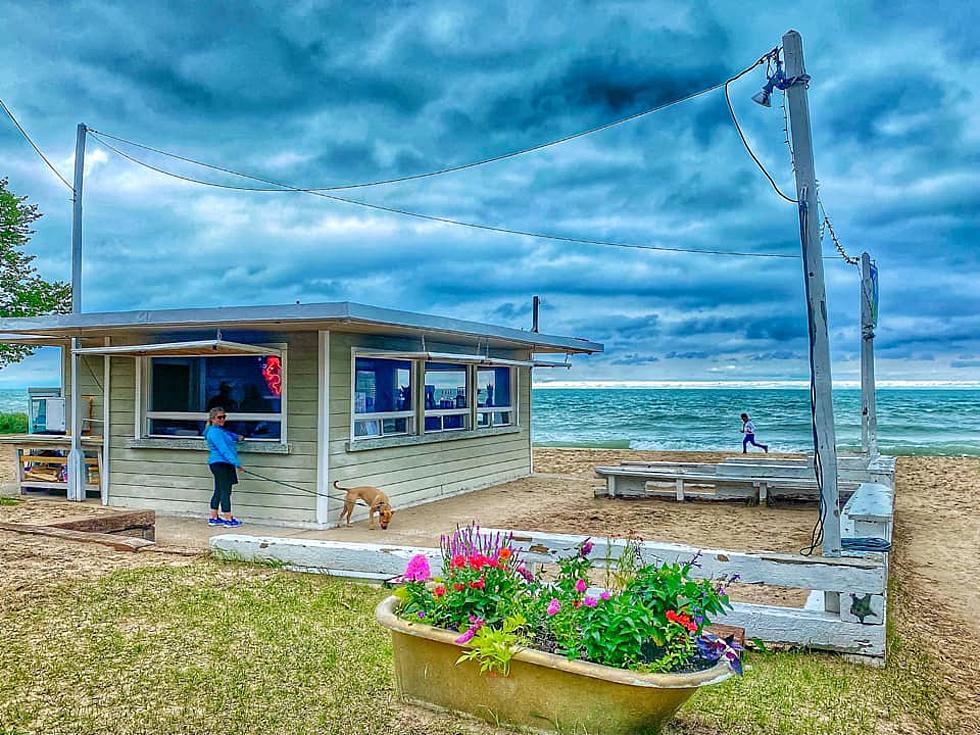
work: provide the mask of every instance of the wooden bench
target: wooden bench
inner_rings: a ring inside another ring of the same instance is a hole
[[[816,481],[814,466],[802,461],[790,464],[775,460],[769,461],[759,458],[758,461],[735,461],[728,459],[720,463],[699,463],[643,461],[628,460],[620,463],[621,467],[641,467],[653,470],[674,470],[680,472],[696,472],[702,474],[716,474],[728,477],[791,478]],[[889,466],[870,463],[863,467],[850,461],[838,461],[838,478],[841,483],[850,484],[868,482],[879,482],[894,486],[894,462]]]
[[[842,534],[845,538],[862,537],[873,537],[891,541],[894,507],[894,490],[890,486],[880,483],[862,483],[844,506],[841,516]]]
[[[717,500],[756,500],[763,504],[772,496],[807,499],[817,499],[819,491],[816,480],[808,477],[756,477],[749,469],[731,474],[722,470],[723,465],[713,465],[714,472],[702,472],[669,467],[665,468],[647,466],[623,465],[595,467],[596,476],[606,479],[606,491],[596,491],[597,496],[642,498],[671,497],[682,500],[688,497]],[[857,489],[856,483],[839,483],[840,494],[849,494]],[[692,485],[696,487],[714,487],[714,493],[688,493]],[[673,491],[648,487],[652,483],[674,483]]]
[[[68,456],[36,454],[29,453],[29,448],[17,446],[16,451],[16,467],[18,488],[23,493],[27,488],[44,489],[67,489],[67,484],[57,479],[60,474],[60,468],[68,466]],[[95,456],[84,456],[83,460],[86,467],[91,470],[95,470],[95,477],[91,479],[86,471],[86,487],[97,489],[101,488],[102,468],[102,454],[101,449],[93,449],[86,447],[85,452],[94,453]],[[32,476],[28,466],[57,467],[59,471],[54,471],[49,477],[47,472],[44,477]]]

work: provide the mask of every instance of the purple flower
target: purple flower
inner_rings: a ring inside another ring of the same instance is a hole
[[[586,539],[583,543],[580,548],[580,554],[583,558],[588,556],[592,551],[594,546],[590,539]]]
[[[548,606],[546,611],[548,616],[552,616],[556,615],[559,611],[561,607],[560,601],[556,598],[552,598]]]
[[[404,578],[406,581],[427,582],[431,577],[431,572],[427,558],[421,554],[417,554],[411,558],[406,568]]]
[[[418,613],[418,617],[421,619],[424,619],[426,615],[427,614],[423,611],[419,611]]]
[[[455,639],[455,643],[460,645],[464,645],[468,643],[472,640],[476,633],[476,628],[470,628],[462,634]]]
[[[585,596],[583,600],[584,605],[591,608],[595,608],[598,604],[598,600],[595,598],[589,596]]]
[[[600,599],[604,601],[608,601],[611,597],[611,593],[607,590],[605,590],[600,593]]]
[[[521,575],[526,581],[530,582],[534,581],[533,574],[528,570],[526,566],[521,563],[516,569],[517,573]]]
[[[578,579],[575,584],[575,589],[580,593],[584,593],[588,588],[588,586],[584,579]]]

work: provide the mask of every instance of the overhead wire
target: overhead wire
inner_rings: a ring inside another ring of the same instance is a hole
[[[386,179],[323,187],[294,187],[213,164],[207,163],[94,129],[88,130],[107,138],[149,151],[221,172],[266,183],[280,188],[250,188],[246,190],[274,192],[286,191],[327,192],[381,186],[434,177],[478,167],[538,151],[601,132],[641,118],[704,95],[714,91],[758,66],[763,58],[727,80],[612,121],[548,141],[523,148],[454,166],[449,166],[421,173]]]
[[[74,188],[51,162],[23,127],[2,99],[0,99],[0,106],[21,134],[27,141],[38,155],[61,182],[74,194]]]
[[[695,248],[602,240],[590,238],[568,236],[469,222],[441,216],[427,214],[346,197],[342,197],[324,192],[284,185],[289,190],[374,210],[442,224],[458,226],[490,232],[563,242],[632,249],[725,256],[798,259],[796,254],[743,251],[736,251],[708,248]],[[190,183],[222,189],[256,191],[251,188],[212,182],[180,174],[151,164],[121,150],[107,141],[99,134],[93,132],[93,137],[109,150],[138,165],[161,174]]]

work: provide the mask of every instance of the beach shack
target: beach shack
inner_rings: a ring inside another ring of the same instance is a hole
[[[246,437],[240,451],[243,466],[254,474],[243,474],[233,496],[236,515],[251,521],[323,528],[336,524],[344,498],[332,486],[374,485],[387,491],[396,510],[531,474],[531,377],[533,368],[568,367],[570,355],[600,352],[602,345],[585,340],[345,302],[332,303],[71,314],[0,320],[3,342],[61,346],[66,413],[80,411],[88,483],[107,505],[205,517],[212,486],[202,434],[209,409],[219,405],[228,415],[228,428]],[[65,435],[33,435],[0,438],[17,448],[19,479],[44,456],[56,467],[68,444]],[[77,339],[77,396],[71,395],[71,339]],[[537,359],[548,352],[563,359]]]

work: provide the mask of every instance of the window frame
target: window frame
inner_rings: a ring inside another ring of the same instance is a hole
[[[416,361],[397,352],[386,353],[382,351],[352,348],[350,366],[350,382],[349,435],[352,442],[418,435],[417,413],[415,407],[418,403],[418,378]],[[358,358],[389,360],[409,363],[410,383],[413,408],[407,411],[381,412],[357,414],[356,409],[357,368],[356,363]],[[361,436],[356,435],[356,424],[364,421],[378,421],[381,433]],[[384,420],[406,418],[406,431],[388,434],[384,434]]]
[[[191,437],[150,433],[150,419],[192,421],[208,421],[208,412],[190,412],[154,411],[149,409],[150,397],[152,393],[152,359],[175,357],[174,355],[147,355],[136,357],[136,439],[173,440],[199,440],[204,441],[203,437]],[[247,438],[249,442],[286,445],[288,441],[287,433],[288,399],[288,346],[284,343],[263,343],[255,346],[270,349],[269,353],[265,355],[258,353],[249,354],[175,355],[179,357],[190,357],[196,359],[212,358],[261,357],[275,356],[280,358],[282,375],[281,410],[276,413],[226,412],[229,422],[244,421],[265,421],[280,423],[280,434],[278,438]]]
[[[423,358],[419,359],[421,378],[422,405],[421,420],[421,435],[453,434],[463,432],[473,431],[473,387],[474,383],[472,367],[472,363],[464,361],[455,361],[448,358],[444,359],[440,357],[437,361]],[[465,391],[467,403],[465,407],[430,409],[424,408],[425,386],[425,378],[427,371],[427,367],[430,363],[442,365],[460,366],[465,375]],[[464,426],[456,428],[444,428],[445,420],[449,416],[464,416]],[[426,420],[430,418],[438,418],[443,428],[430,430],[425,428]]]
[[[518,384],[520,372],[516,366],[496,365],[477,365],[475,373],[475,389],[474,393],[476,398],[475,418],[474,429],[478,431],[484,431],[495,428],[502,428],[514,426],[518,426],[517,404],[519,395]],[[479,381],[479,370],[494,370],[502,368],[509,370],[509,401],[507,406],[480,407],[478,403]],[[512,417],[510,422],[497,424],[493,422],[493,416],[499,413],[510,413]],[[492,418],[486,426],[479,424],[479,417],[484,414],[489,414]]]
[[[380,442],[391,438],[393,444],[409,439],[437,441],[440,436],[448,440],[465,436],[479,437],[495,430],[521,429],[520,406],[521,365],[505,364],[509,361],[501,358],[501,363],[493,363],[494,358],[481,358],[480,363],[468,355],[461,355],[455,360],[453,353],[394,350],[352,346],[350,357],[349,423],[348,432],[351,447],[361,443]],[[411,363],[413,409],[409,411],[368,414],[356,414],[356,362],[358,358],[373,358]],[[463,408],[441,409],[425,409],[425,366],[429,362],[458,365],[465,369],[467,385],[467,406]],[[477,404],[478,372],[481,368],[505,368],[510,370],[510,403],[508,407],[479,408]],[[405,432],[355,436],[355,423],[366,420],[380,420],[386,418],[406,418],[409,430]],[[443,417],[448,415],[465,415],[468,426],[462,428],[425,430],[426,417]],[[496,423],[486,426],[478,426],[479,414],[488,412],[495,413],[511,412],[512,420],[507,424]]]

